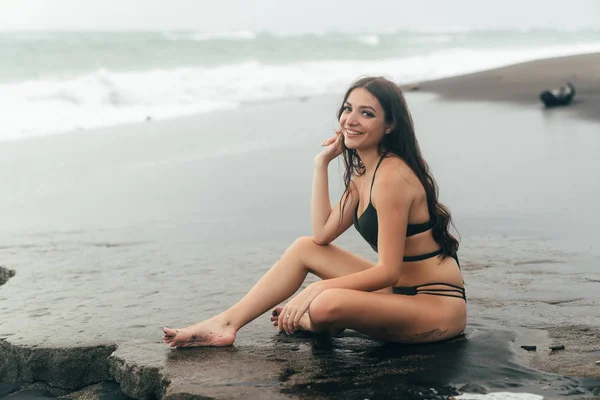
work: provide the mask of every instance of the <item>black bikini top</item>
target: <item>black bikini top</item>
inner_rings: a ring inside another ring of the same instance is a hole
[[[369,203],[367,207],[359,218],[358,215],[359,204],[357,204],[354,214],[354,226],[364,239],[370,244],[373,249],[377,252],[378,229],[377,212],[371,202],[371,195],[376,172],[384,158],[386,154],[384,154],[379,161],[374,171],[370,190]],[[407,224],[407,237],[427,231],[433,227],[433,223],[430,221],[420,224]]]

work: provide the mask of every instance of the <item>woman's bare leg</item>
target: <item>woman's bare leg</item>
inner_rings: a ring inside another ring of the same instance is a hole
[[[348,289],[329,289],[317,296],[310,305],[306,323],[314,331],[323,331],[335,328],[348,328],[365,334],[375,339],[405,343],[418,343],[433,342],[451,338],[463,332],[466,325],[467,313],[466,304],[463,299],[423,294],[412,296],[357,291]]]
[[[229,309],[214,317],[183,329],[176,329],[164,328],[163,341],[174,347],[203,346],[223,346],[230,345],[234,342],[237,331],[245,325],[294,294],[302,284],[309,272],[313,273],[322,279],[329,279],[362,271],[373,266],[372,262],[332,245],[323,246],[315,244],[311,237],[301,237],[288,248],[281,257],[242,299]]]

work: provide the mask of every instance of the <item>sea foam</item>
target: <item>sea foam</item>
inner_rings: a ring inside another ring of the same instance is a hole
[[[357,52],[355,59],[283,60],[270,62],[248,59],[234,63],[159,67],[140,69],[119,70],[101,66],[94,71],[70,74],[58,77],[47,76],[22,80],[0,82],[0,141],[72,131],[86,131],[94,128],[236,108],[245,103],[272,101],[279,99],[341,93],[355,78],[366,75],[382,75],[393,79],[400,84],[457,75],[542,58],[596,52],[600,52],[600,41],[545,46],[489,49],[448,46],[429,51],[386,58],[366,57]],[[253,42],[254,32],[238,32],[225,35],[214,34],[212,38],[221,37]],[[379,48],[383,39],[377,35],[355,36],[370,48]],[[419,40],[448,41],[447,35],[428,35],[412,40],[416,47]],[[193,40],[211,40],[210,37],[193,39],[193,34],[185,34]]]

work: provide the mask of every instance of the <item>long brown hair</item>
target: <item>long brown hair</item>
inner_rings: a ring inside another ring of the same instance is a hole
[[[384,77],[364,77],[354,82],[347,90],[337,114],[338,121],[344,109],[344,104],[352,91],[357,88],[364,88],[377,98],[384,111],[386,121],[393,129],[378,145],[379,154],[392,153],[401,158],[414,172],[423,186],[425,191],[430,218],[433,223],[432,233],[434,240],[442,247],[442,257],[454,256],[458,250],[459,244],[458,240],[450,234],[449,228],[452,223],[450,210],[438,201],[438,187],[429,170],[429,166],[422,157],[419,145],[414,132],[413,122],[403,94],[399,86]],[[343,194],[342,214],[348,198],[348,192],[352,176],[360,176],[366,172],[356,150],[347,148],[342,140],[343,153],[342,151],[345,166],[344,178],[345,190]]]

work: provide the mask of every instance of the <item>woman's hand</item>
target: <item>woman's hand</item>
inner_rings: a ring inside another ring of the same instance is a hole
[[[298,328],[301,317],[307,312],[312,301],[321,293],[325,290],[321,282],[315,282],[308,286],[293,299],[285,305],[279,316],[277,323],[277,326],[288,334],[294,333]]]
[[[340,155],[341,155],[343,149],[342,148],[343,135],[341,129],[337,129],[333,137],[327,139],[321,144],[326,148],[316,156],[315,161],[322,161],[328,163]]]

